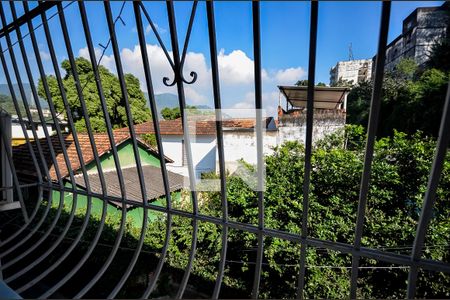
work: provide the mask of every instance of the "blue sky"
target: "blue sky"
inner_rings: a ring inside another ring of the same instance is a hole
[[[308,67],[309,29],[309,14],[310,4],[306,2],[261,2],[262,59],[263,73],[263,102],[269,114],[274,115],[278,101],[277,84],[293,84],[298,79],[305,79]],[[339,61],[348,59],[348,47],[351,42],[355,59],[371,58],[376,53],[381,7],[381,2],[353,2],[320,2],[319,11],[318,49],[317,53],[316,82],[329,83],[329,69]],[[254,104],[252,25],[251,2],[216,2],[215,7],[217,38],[217,45],[220,50],[219,59],[222,95],[224,106],[228,108],[249,108]],[[196,71],[200,76],[195,84],[186,87],[187,100],[192,104],[204,104],[212,106],[209,47],[205,3],[200,2],[198,8],[186,60],[185,73]],[[116,30],[120,42],[121,56],[125,71],[132,73],[142,80],[143,76],[132,4],[126,2],[122,17],[126,24],[117,23]],[[176,93],[174,89],[166,88],[162,83],[162,76],[173,77],[160,48],[152,32],[147,30],[146,35],[156,93],[169,92]],[[441,5],[443,1],[398,1],[392,3],[389,42],[401,33],[402,22],[416,7]],[[94,45],[106,44],[108,40],[108,32],[102,3],[86,2]],[[83,56],[87,56],[86,45],[78,11],[78,5],[75,3],[68,6],[65,11],[74,53]],[[170,37],[165,2],[160,2],[144,3],[147,10],[159,29],[160,34],[166,46],[170,50]],[[179,2],[175,4],[180,49],[183,44],[191,7],[191,3]],[[59,62],[67,58],[57,16],[49,22]],[[42,28],[36,30],[42,56],[47,73],[53,73]],[[36,79],[37,70],[29,37],[24,40]],[[101,63],[115,72],[114,61],[110,47]],[[113,16],[117,15],[123,2],[112,2]],[[3,3],[7,19],[12,21],[8,3]],[[21,63],[19,47],[15,45],[14,50]],[[23,12],[22,4],[15,3],[19,14]],[[34,27],[41,23],[40,17],[33,21]],[[28,33],[27,26],[22,26],[22,34]],[[47,12],[48,17],[56,12],[54,8]],[[2,48],[6,49],[6,41],[1,38]],[[5,82],[2,70],[0,82]],[[144,18],[144,26],[149,25]],[[13,33],[13,42],[17,39]]]

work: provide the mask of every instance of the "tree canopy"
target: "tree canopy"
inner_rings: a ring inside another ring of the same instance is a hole
[[[161,110],[161,116],[166,120],[174,120],[180,118],[181,116],[180,108],[178,107],[168,108],[170,107],[166,107]],[[197,113],[198,108],[196,106],[192,106],[188,105],[185,108],[190,110],[189,112],[190,114],[195,113],[193,114],[199,113],[197,114],[202,114],[199,110]]]
[[[75,61],[87,109],[88,116],[90,120],[92,127],[95,132],[103,132],[107,130],[106,125],[91,63],[85,58],[79,57]],[[99,66],[99,73],[109,117],[113,128],[119,128],[128,126],[124,99],[121,92],[119,81],[117,76],[103,66]],[[150,110],[146,105],[146,100],[144,94],[140,88],[140,83],[138,79],[131,74],[125,74],[124,78],[126,83],[129,103],[134,125],[135,124],[143,123],[151,118]],[[67,98],[68,103],[71,110],[75,125],[77,131],[86,131],[85,119],[77,92],[73,75],[72,69],[68,60],[64,60],[61,65],[66,73],[63,79],[63,83]],[[57,80],[54,75],[50,75],[46,77],[52,100],[58,113],[68,116],[58,87]],[[43,87],[42,80],[39,80],[38,87],[39,96],[49,101]]]
[[[420,67],[411,59],[404,59],[399,62],[394,70],[385,74],[383,81],[383,85],[380,116],[383,121],[379,123],[378,136],[393,135],[394,129],[407,133],[412,134],[419,130],[428,135],[437,136],[439,128],[450,73],[445,65],[437,66],[435,62],[445,60],[440,53],[433,52],[434,62],[430,61],[425,67]],[[348,96],[347,123],[367,126],[371,95],[374,79],[360,83],[352,89]],[[444,46],[440,45],[438,49],[444,53]]]

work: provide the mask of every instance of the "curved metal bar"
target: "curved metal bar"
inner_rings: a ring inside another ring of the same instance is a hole
[[[60,16],[60,22],[65,44],[75,83],[82,110],[85,117],[85,121],[88,135],[94,156],[94,160],[96,164],[99,174],[100,183],[102,187],[102,195],[100,195],[99,199],[103,199],[107,196],[106,193],[107,190],[103,172],[95,142],[92,132],[89,116],[87,112],[86,104],[84,99],[83,92],[76,67],[76,65],[68,32],[64,12],[61,4],[59,2],[57,6]],[[45,298],[50,296],[70,279],[85,263],[95,248],[100,238],[104,226],[107,213],[107,200],[103,200],[102,212],[99,225],[96,233],[88,249],[75,267],[71,270],[59,281],[53,286],[47,290],[45,294],[41,296]],[[89,190],[88,189],[88,202],[91,198]]]
[[[198,76],[196,72],[192,71],[188,74],[191,76],[192,80],[190,81],[189,81],[185,79],[183,74],[181,74],[181,79],[182,79],[184,83],[188,84],[192,84],[196,82]]]
[[[380,109],[381,103],[384,68],[388,36],[391,5],[391,1],[382,1],[381,23],[376,60],[375,73],[370,109],[367,133],[366,149],[364,159],[364,165],[360,188],[355,234],[354,247],[357,251],[361,246],[361,241],[363,232],[365,213],[369,188],[372,163]],[[356,299],[358,271],[360,256],[355,254],[352,258],[350,297],[352,299]]]
[[[177,76],[176,73],[172,82],[168,81],[171,79],[167,77],[163,77],[163,84],[167,86],[168,87],[174,86],[177,83],[178,79],[177,81]]]
[[[307,116],[306,125],[307,123],[305,142],[305,155],[304,170],[303,191],[302,214],[302,229],[301,234],[302,238],[307,238],[308,234],[308,224],[309,198],[310,188],[311,166],[313,125],[314,109],[314,90],[316,61],[317,39],[318,17],[318,11],[319,1],[311,1],[310,24],[310,40],[309,51],[308,74],[307,107]],[[303,299],[303,293],[305,280],[307,245],[303,244],[300,251],[300,270],[298,279],[297,294],[297,299]]]
[[[78,244],[82,237],[86,229],[89,222],[91,211],[91,205],[92,201],[91,197],[86,198],[88,202],[87,204],[87,208],[82,226],[78,234],[72,243],[58,259],[58,260],[54,262],[51,266],[47,267],[44,272],[35,277],[24,285],[15,290],[16,292],[21,293],[33,286],[41,280],[47,275],[59,266],[72,252]],[[32,268],[30,267],[27,271]],[[21,274],[16,277],[23,275]],[[76,195],[76,193],[73,194]]]
[[[176,76],[177,82],[177,89],[183,129],[184,144],[188,163],[188,169],[191,193],[191,197],[193,206],[193,214],[195,217],[198,213],[198,205],[194,171],[193,166],[192,152],[190,144],[190,138],[188,130],[188,121],[185,112],[186,105],[183,82],[179,76]],[[169,1],[166,3],[167,7],[169,24],[171,36],[171,41],[174,57],[175,70],[177,70],[174,74],[180,74],[181,65],[180,60],[176,25],[174,7],[173,2]],[[198,228],[197,219],[193,218],[193,230],[191,248],[188,261],[176,298],[182,298],[185,289],[188,281],[193,262],[195,256],[197,240]]]
[[[127,268],[119,281],[113,290],[109,295],[108,298],[114,298],[118,293],[131,273],[136,263],[143,245],[146,229],[147,231],[148,217],[148,212],[147,205],[148,201],[144,176],[137,142],[131,110],[129,104],[128,93],[125,81],[116,34],[113,21],[111,8],[109,2],[104,2],[105,13],[107,20],[111,43],[115,60],[122,96],[124,101],[130,135],[132,140],[132,145],[138,176],[142,200],[144,205],[143,210],[143,222],[137,247]],[[160,158],[164,161],[164,156]]]
[[[145,34],[144,35],[142,20],[139,6],[141,2],[134,2],[133,5],[134,10],[139,41],[140,45],[146,84],[149,97],[150,108],[152,113],[153,126],[154,126],[158,152],[160,157],[160,165],[166,198],[166,207],[169,211],[171,208],[171,197],[169,185],[168,175],[164,159],[164,152],[160,130],[156,102],[154,94],[149,63],[149,59],[146,47]],[[153,276],[143,294],[142,298],[148,298],[153,290],[161,272],[167,252],[171,233],[172,217],[169,213],[167,217],[165,241],[161,253],[159,261]]]
[[[24,274],[28,271],[33,268],[46,258],[53,250],[57,248],[64,238],[72,224],[75,214],[77,203],[77,195],[75,192],[73,195],[72,207],[69,218],[62,232],[60,233],[58,238],[49,249],[38,258],[34,259],[32,263],[31,263],[21,270],[8,277],[4,280],[7,284]],[[27,252],[31,254],[31,248],[22,255],[20,259],[16,258],[18,261],[24,257],[25,257]],[[64,192],[61,193],[61,198],[64,198]],[[52,231],[48,231],[49,234]],[[12,262],[7,262],[10,263]]]
[[[260,22],[260,3],[255,0],[252,4],[253,27],[254,53],[255,98],[256,118],[256,128],[257,162],[258,184],[258,189],[257,193],[258,199],[258,247],[252,292],[252,297],[258,299],[263,257],[264,255],[264,238],[263,231],[265,226],[264,201],[263,186],[262,182],[263,178],[263,142],[262,130],[261,126],[262,122],[262,86],[261,63],[261,45]]]
[[[62,211],[64,200],[64,193],[60,191],[60,198],[57,213],[54,219],[44,235],[40,237],[38,241],[14,258],[1,266],[0,267],[1,270],[4,270],[8,268],[29,254],[37,248],[48,237],[55,227],[57,223],[58,222]],[[9,250],[8,253],[2,253],[1,257],[3,257],[7,254],[11,252]],[[24,243],[19,243],[14,246],[15,247],[10,248],[10,249],[14,248],[14,250],[17,248],[16,245],[22,244]]]
[[[36,170],[38,182],[40,185],[43,182],[42,177],[41,170],[38,163],[34,150],[31,145],[29,137],[23,121],[22,114],[20,110],[14,90],[9,72],[4,55],[4,52],[0,43],[0,56],[2,65],[13,102],[21,126],[33,163]],[[2,5],[0,2],[0,8],[2,19],[2,24],[4,27],[5,21],[4,14]],[[39,155],[44,164],[45,163],[41,149],[39,144],[38,151]],[[30,128],[32,129],[33,136],[36,136],[34,125]],[[10,239],[0,242],[0,246],[3,246]],[[46,172],[47,177],[49,172]],[[44,168],[45,171],[48,168]]]
[[[47,20],[45,12],[40,13],[43,21],[44,29],[53,65],[61,94],[65,107],[70,127],[73,135],[77,153],[83,174],[87,190],[90,191],[90,187],[84,160],[81,151],[70,109],[62,82],[57,62],[52,40],[47,22],[44,22]],[[48,251],[25,268],[15,274],[7,278],[8,283],[9,282],[25,273],[47,257],[59,244],[67,233],[70,226],[73,221],[76,206],[77,198],[75,193],[73,201],[73,207],[70,218],[63,233],[60,236],[60,237]],[[30,35],[35,53],[37,63],[41,76],[46,95],[49,102],[52,102],[51,97],[46,80],[42,62],[39,55],[39,50],[32,27],[31,21],[27,21],[30,31]],[[67,161],[66,162],[72,182],[75,183],[74,175],[69,163]],[[89,216],[90,213],[85,215],[84,224],[82,228],[86,227]],[[57,131],[60,137],[60,142],[63,143],[61,133],[58,126]],[[91,202],[89,197],[87,210],[90,212],[90,206]],[[24,53],[24,49],[22,41],[19,42],[21,49]],[[28,12],[28,6],[25,2],[24,5],[25,12]],[[28,62],[25,56],[24,58],[24,62],[26,66],[28,66]],[[13,17],[15,17],[15,12],[14,7],[12,5]],[[19,39],[21,35],[19,29],[17,29]],[[63,145],[63,153],[67,153],[65,147]],[[29,82],[33,82],[31,76]],[[52,112],[54,119],[55,121],[54,112]],[[66,251],[65,255],[71,252]],[[75,188],[75,184],[71,187]]]
[[[19,40],[19,44],[27,74],[35,101],[38,109],[39,115],[41,122],[45,122],[42,112],[40,108],[39,99],[37,95],[36,89],[34,85],[34,81],[31,72],[26,54],[23,43],[20,28],[16,28],[17,35]],[[17,18],[14,4],[11,1],[10,3],[13,20],[16,20]],[[17,244],[0,255],[2,257],[10,253],[17,248]],[[46,126],[43,126],[44,132],[48,143],[52,143],[51,142]],[[49,148],[51,151],[53,161],[55,162],[56,160],[54,152],[52,145],[49,145]],[[18,244],[20,245],[26,242],[32,235],[28,235],[26,238],[21,240]],[[59,167],[55,166],[55,170]],[[55,119],[54,120],[56,123]],[[67,157],[67,152],[66,155]]]
[[[125,227],[127,208],[124,202],[126,196],[126,192],[121,168],[116,146],[115,144],[113,135],[111,129],[112,127],[104,95],[101,81],[96,61],[95,54],[86,13],[85,7],[83,2],[78,2],[86,40],[89,54],[93,69],[98,93],[100,98],[102,109],[113,155],[120,188],[122,197],[121,196],[122,209],[121,220],[119,230],[112,251],[103,265],[87,285],[79,292],[73,298],[80,298],[88,292],[101,277],[110,265],[117,252],[123,236]]]
[[[384,250],[362,247],[358,250],[354,249],[352,244],[336,242],[309,237],[305,239],[298,234],[280,231],[275,229],[264,228],[262,232],[264,236],[281,239],[317,248],[326,248],[330,250],[341,252],[344,254],[359,255],[368,258],[376,259],[385,262],[408,266],[413,264],[409,255],[398,254]],[[258,226],[229,220],[228,223],[224,223],[223,219],[207,215],[199,214],[195,215],[188,211],[176,209],[169,209],[151,203],[147,205],[149,209],[159,212],[210,223],[221,226],[227,225],[230,228],[247,232],[257,234],[259,230]],[[415,263],[421,268],[433,271],[450,273],[450,264],[428,259],[420,259]],[[78,190],[79,194],[102,198],[101,194],[87,192],[82,190]],[[120,201],[120,197],[108,196],[108,195],[103,198],[107,201]],[[142,203],[134,201],[125,200],[125,204],[131,204],[141,208]],[[72,192],[68,188],[67,192]]]
[[[41,121],[44,123],[45,121],[39,101],[28,61],[27,55],[24,47],[20,28],[16,28],[16,32],[19,40],[19,44],[23,60],[32,91],[34,97]],[[34,43],[33,45],[41,74],[44,87],[54,122],[57,123],[57,119],[55,113],[53,103],[50,96],[41,61],[40,62],[39,51],[37,47],[37,43]],[[73,172],[70,166],[70,163],[59,126],[56,126],[56,129],[59,141],[61,144],[62,150],[67,167],[72,180],[74,181],[74,177]],[[62,178],[57,163],[54,151],[46,126],[43,126],[47,141],[49,143],[49,147],[52,158],[55,163],[55,172],[57,170],[58,178]],[[32,235],[28,235],[26,239],[23,239],[18,243],[0,255],[1,258],[10,253],[20,245],[24,244]],[[11,10],[14,21],[17,19],[14,3],[10,2]],[[18,257],[22,258],[27,256],[23,253],[9,262],[5,265],[11,266],[13,262],[19,261]],[[34,249],[33,247],[39,245],[39,242],[29,249]],[[31,33],[32,39],[34,36],[33,30]],[[31,253],[28,249],[25,253]],[[48,26],[46,22],[43,26]],[[41,243],[44,240],[40,240]],[[7,35],[8,38],[9,33]]]
[[[31,146],[25,127],[23,125],[23,121],[13,88],[2,50],[0,44],[0,48],[2,63],[13,100],[20,122],[22,125],[22,129],[27,140],[32,158],[35,158],[34,154],[34,150]],[[15,56],[14,51],[10,51],[10,57],[17,80],[22,99],[26,99],[23,102],[28,118],[32,121],[31,115],[23,87]],[[44,221],[46,217],[50,207],[48,206],[44,214],[38,223],[28,235],[6,251],[0,254],[0,258],[5,256],[27,241],[37,230]],[[34,138],[36,141],[36,145],[42,161],[47,178],[50,184],[50,176],[48,172],[48,167],[46,162],[40,145],[40,141],[37,136],[33,121],[31,123],[31,127]],[[4,14],[2,3],[0,3],[0,13],[3,27],[5,25],[6,21]],[[8,47],[11,47],[11,40],[8,31],[5,35]],[[36,169],[39,176],[41,175],[39,167]],[[59,175],[59,170],[56,166],[55,170]],[[61,187],[62,185],[62,180],[58,180]],[[52,156],[54,163],[56,160],[54,156]],[[49,201],[49,205],[51,205],[51,201]]]
[[[208,25],[212,76],[214,100],[216,113],[216,124],[217,144],[219,160],[219,169],[221,185],[221,196],[222,216],[224,223],[228,223],[228,204],[227,199],[226,176],[225,162],[223,136],[221,107],[220,84],[218,67],[217,52],[216,37],[214,11],[214,6],[212,1],[206,2]],[[222,241],[219,268],[218,274],[212,296],[213,299],[218,299],[225,269],[227,250],[228,227],[225,225],[222,228]]]
[[[36,146],[40,155],[44,170],[48,170],[48,166],[45,159],[41,146],[41,142],[36,133],[35,125],[32,118],[29,107],[26,95],[23,86],[19,70],[17,66],[17,63],[13,49],[11,45],[11,40],[9,32],[5,32],[5,37],[7,42],[7,46],[10,50],[10,56],[18,86],[19,86],[19,91],[22,98],[28,119],[31,121],[31,126],[34,138],[36,142]],[[62,179],[59,172],[59,168],[57,168],[55,154],[52,145],[49,145],[49,147],[53,162],[55,165],[55,171],[58,177],[58,181],[62,186]],[[6,20],[2,3],[0,1],[0,13],[2,21],[2,24],[5,28],[6,24]],[[45,175],[49,176],[48,171]],[[27,142],[29,143],[29,139]],[[34,149],[32,152],[34,153]],[[20,120],[22,122],[24,121]]]
[[[52,193],[49,193],[49,200],[46,208],[43,215],[42,215],[40,220],[39,221],[32,229],[25,238],[22,239],[13,246],[6,251],[1,253],[0,254],[0,259],[7,255],[16,249],[20,246],[32,236],[33,236],[33,234],[37,232],[40,227],[44,222],[49,212],[52,205]],[[0,268],[1,269],[3,268],[3,264]]]
[[[144,5],[140,0],[139,3],[138,1],[140,8],[141,6],[142,12],[143,12],[157,39],[172,69],[175,70],[175,67],[171,57],[170,56],[160,36],[156,27],[150,17]],[[142,46],[141,49],[143,49]]]

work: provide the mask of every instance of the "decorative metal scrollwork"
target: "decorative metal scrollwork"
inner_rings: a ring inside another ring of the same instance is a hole
[[[161,47],[174,73],[174,77],[172,81],[170,81],[170,78],[166,76],[162,79],[164,86],[170,87],[180,82],[183,82],[187,84],[192,84],[196,82],[198,75],[194,70],[189,73],[191,80],[186,79],[183,74],[183,69],[190,37],[195,17],[198,1],[194,1],[192,7],[187,31],[184,43],[183,51],[181,57],[181,63],[177,66],[173,61],[158,32],[157,28],[150,17],[144,5],[140,2],[140,7],[145,16]]]

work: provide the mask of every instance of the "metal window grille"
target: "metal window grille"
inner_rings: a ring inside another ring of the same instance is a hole
[[[159,259],[142,297],[149,297],[153,290],[164,266],[172,230],[172,220],[174,216],[190,219],[192,223],[192,242],[190,252],[177,294],[177,299],[184,296],[195,258],[199,222],[207,222],[222,227],[220,262],[212,298],[218,298],[223,282],[227,253],[228,230],[238,230],[255,234],[258,241],[252,292],[252,297],[258,298],[264,254],[264,239],[268,237],[286,240],[301,245],[297,297],[302,299],[305,282],[305,270],[307,247],[324,248],[352,256],[350,297],[355,299],[360,258],[368,258],[409,267],[407,298],[414,297],[419,269],[450,273],[450,264],[421,257],[427,228],[431,218],[435,195],[450,137],[450,89],[446,97],[437,146],[411,255],[398,254],[382,250],[363,247],[361,243],[368,194],[376,131],[379,115],[391,2],[383,0],[375,70],[375,76],[371,104],[363,172],[361,180],[354,244],[348,244],[318,239],[308,236],[307,225],[310,185],[313,124],[313,108],[319,3],[312,0],[310,14],[307,119],[303,197],[302,230],[300,234],[266,228],[264,220],[264,192],[258,192],[258,221],[256,225],[237,222],[229,219],[226,187],[223,138],[220,115],[216,115],[217,144],[220,174],[222,218],[204,215],[199,212],[197,191],[191,190],[192,212],[172,208],[168,171],[162,159],[160,166],[167,200],[165,207],[148,204],[145,186],[149,184],[144,175],[131,113],[115,27],[115,23],[121,20],[120,15],[114,19],[109,1],[103,4],[109,32],[108,43],[112,50],[126,113],[142,200],[139,204],[129,199],[120,164],[99,71],[99,67],[91,35],[92,20],[88,20],[85,3],[43,1],[30,10],[28,4],[0,3],[2,27],[0,31],[0,56],[3,71],[36,173],[36,180],[31,183],[21,183],[16,172],[6,135],[2,128],[3,150],[12,167],[13,187],[3,186],[2,190],[14,190],[23,208],[24,198],[21,188],[34,186],[37,190],[38,200],[32,212],[22,209],[25,222],[19,229],[0,242],[1,251],[0,258],[12,253],[27,241],[36,240],[29,249],[16,255],[13,259],[1,261],[0,269],[4,271],[18,263],[22,259],[40,249],[35,261],[2,278],[7,283],[11,283],[30,271],[43,260],[52,258],[52,265],[15,290],[20,294],[33,287],[70,257],[75,247],[81,244],[91,208],[90,201],[78,234],[61,257],[52,257],[54,249],[60,245],[71,226],[75,214],[72,209],[67,224],[52,243],[45,244],[44,240],[49,236],[61,214],[64,193],[72,193],[74,203],[80,195],[103,200],[102,213],[97,231],[84,253],[64,275],[36,296],[45,298],[57,295],[59,289],[77,278],[96,247],[105,224],[107,201],[115,201],[125,207],[129,204],[143,206],[144,216],[139,239],[130,261],[108,298],[116,297],[129,277],[137,263],[148,227],[147,217],[150,211],[158,211],[167,217],[166,233]],[[170,55],[143,3],[137,1],[132,3],[135,20],[152,115],[158,116],[147,49],[143,17],[149,23],[173,71],[173,80],[166,76],[162,81],[168,86],[176,86],[181,113],[184,135],[183,162],[185,155],[192,188],[195,179],[190,141],[184,113],[186,106],[184,86],[194,83],[198,77],[195,71],[190,72],[191,79],[185,78],[183,70],[198,1],[193,1],[184,47],[179,46],[173,2],[166,2],[172,55]],[[56,151],[62,151],[71,181],[75,181],[66,147],[57,148],[57,144],[65,145],[64,132],[56,125],[56,139],[51,138],[46,126],[42,126],[46,138],[38,139],[36,122],[29,122],[29,131],[25,122],[33,119],[27,100],[22,111],[19,105],[19,98],[33,100],[37,108],[39,123],[45,124],[45,120],[30,65],[30,60],[34,59],[38,68],[43,90],[47,97],[53,122],[58,122],[36,38],[34,20],[40,20],[60,93],[67,111],[67,120],[84,177],[86,190],[81,190],[65,185],[56,161]],[[83,95],[83,87],[78,76],[64,9],[68,5],[77,6],[84,36],[107,130],[107,134],[118,175],[118,186],[122,197],[113,197],[108,194],[98,151]],[[103,193],[92,192],[77,133],[67,100],[55,52],[54,42],[47,21],[56,16],[64,39],[58,42],[64,45],[73,74],[81,109],[85,117],[86,127]],[[260,2],[252,2],[255,90],[255,109],[262,109]],[[215,109],[221,109],[220,87],[213,1],[206,2],[214,102]],[[127,208],[122,210],[115,242],[106,261],[82,288],[75,293],[75,298],[83,297],[105,274],[120,249],[120,242],[124,237]],[[41,224],[50,217],[48,204],[43,213],[38,213],[46,195],[48,203],[52,203],[52,190],[61,192],[57,213],[46,232],[41,236],[36,236]],[[158,117],[154,117],[153,122],[159,154],[164,157]],[[263,163],[262,133],[257,131],[258,171]],[[10,6],[13,20],[8,23],[4,11],[6,5]],[[25,93],[24,82],[30,82],[32,99]],[[51,181],[50,164],[54,165],[57,180]],[[24,15],[18,16],[16,12],[16,5],[23,5]],[[26,48],[23,41],[25,37],[30,39],[32,51]],[[50,157],[44,157],[43,148],[49,148]],[[56,8],[57,13],[49,17],[48,10]],[[13,87],[15,77],[19,91]],[[29,30],[25,36],[22,32],[25,27]],[[13,43],[12,34],[18,38]],[[255,117],[261,121],[261,114]]]

